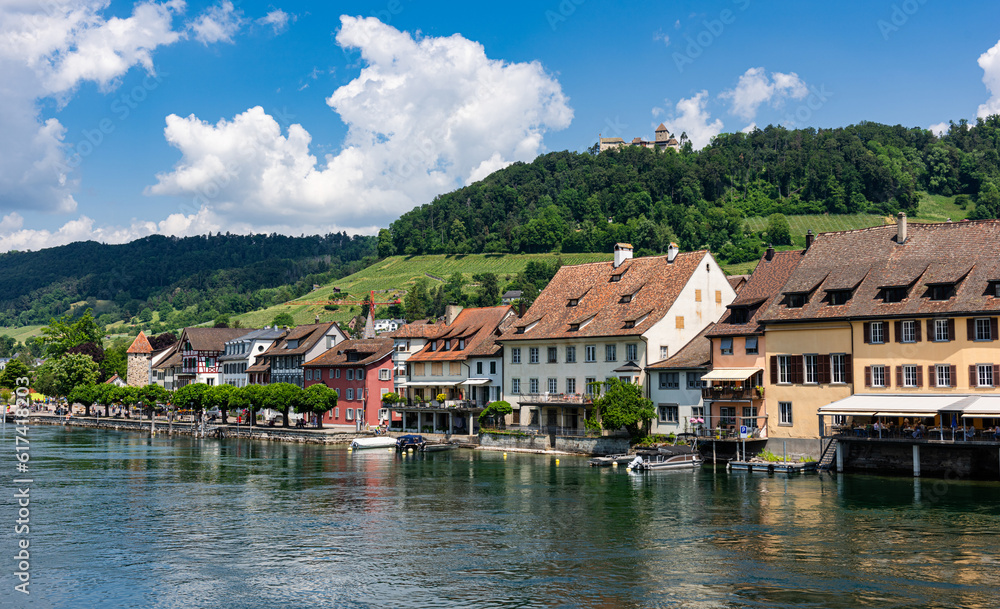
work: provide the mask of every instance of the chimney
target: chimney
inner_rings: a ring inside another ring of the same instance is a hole
[[[805,247],[807,251],[812,244],[814,240],[814,235],[810,229],[808,229],[805,238]]]
[[[667,259],[668,263],[673,263],[679,251],[679,248],[676,243],[671,242],[668,246],[667,251]]]
[[[447,305],[445,312],[445,320],[447,325],[451,325],[463,309],[463,307],[458,305]]]
[[[315,324],[319,324],[320,322],[320,318],[319,314],[316,314],[315,317]]]
[[[766,250],[765,257],[766,260],[769,261],[773,259],[775,252],[774,248],[772,244],[769,244]]]
[[[899,212],[897,216],[897,234],[896,238],[897,244],[904,244],[907,239],[907,220],[904,212]]]
[[[525,315],[526,311],[525,305],[523,302],[519,302],[517,308],[517,314],[519,318],[523,317]]]
[[[623,243],[616,243],[614,247],[614,268],[618,268],[624,261],[633,258],[633,248],[631,244]]]

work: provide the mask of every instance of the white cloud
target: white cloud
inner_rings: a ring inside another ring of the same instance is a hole
[[[244,22],[242,11],[235,8],[231,0],[225,0],[219,5],[210,7],[192,22],[187,25],[194,34],[194,38],[206,45],[218,42],[233,43],[233,38],[242,26]]]
[[[786,98],[799,99],[805,98],[809,92],[805,83],[794,73],[788,73],[772,72],[769,78],[767,73],[763,67],[749,68],[740,78],[735,89],[722,92],[718,97],[731,100],[731,107],[730,112],[746,120],[754,119],[760,105],[767,103],[775,107],[780,106]]]
[[[710,143],[711,139],[722,132],[723,124],[719,118],[712,121],[707,108],[708,93],[705,89],[694,96],[689,98],[682,98],[676,105],[676,113],[674,117],[664,120],[664,124],[672,134],[679,139],[681,134],[686,134],[691,141],[693,148],[699,149]]]
[[[944,121],[940,123],[934,124],[929,126],[928,129],[938,137],[948,132],[950,125]]]
[[[508,63],[487,58],[482,45],[459,36],[416,38],[371,18],[363,19],[344,16],[336,40],[343,48],[358,48],[365,66],[357,78],[333,92],[326,102],[349,127],[342,150],[319,161],[310,151],[311,136],[301,125],[282,125],[258,106],[234,117],[211,125],[194,116],[168,116],[165,138],[183,154],[173,171],[157,175],[158,182],[146,190],[151,194],[192,196],[226,218],[300,226],[333,225],[365,228],[392,220],[396,215],[514,161],[529,161],[543,151],[542,139],[546,130],[566,128],[573,114],[558,82],[537,63]]]
[[[982,54],[978,59],[978,65],[984,70],[983,81],[992,96],[986,102],[978,107],[977,117],[984,118],[991,115],[1000,114],[1000,40],[992,48]]]
[[[662,31],[663,30],[658,30],[654,35],[654,40],[663,42],[665,46],[670,46],[670,36]]]
[[[261,25],[268,25],[272,27],[275,34],[280,34],[286,30],[290,22],[294,22],[298,17],[294,15],[290,15],[281,9],[276,9],[271,11],[264,17],[257,19],[257,23]]]
[[[742,129],[741,130],[742,133],[744,133],[748,134],[754,132],[758,128],[755,122],[751,122],[751,123]]]
[[[65,130],[57,118],[43,118],[38,105],[39,99],[52,98],[64,105],[81,82],[91,81],[106,89],[113,88],[121,76],[137,64],[152,72],[151,53],[156,47],[174,43],[181,35],[171,29],[173,16],[185,8],[181,0],[136,3],[130,17],[105,19],[101,13],[107,6],[107,0],[48,0],[44,3],[8,1],[0,3],[0,72],[3,76],[0,97],[0,150],[17,152],[0,154],[0,209],[25,209],[66,212],[77,208],[73,193],[76,184],[74,163],[67,161],[65,150]]]

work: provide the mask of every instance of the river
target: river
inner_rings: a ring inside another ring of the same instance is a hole
[[[30,598],[13,590],[16,552],[13,441],[8,425],[2,453],[10,469],[3,498],[2,607],[168,608],[375,607],[984,607],[1000,606],[1000,483],[858,476],[733,474],[708,466],[696,471],[631,474],[621,469],[589,468],[583,458],[464,450],[401,457],[387,450],[350,452],[342,447],[142,435],[76,428],[31,426]]]

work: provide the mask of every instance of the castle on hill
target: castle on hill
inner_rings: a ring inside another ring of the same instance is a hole
[[[646,148],[651,148],[662,151],[668,148],[679,150],[680,146],[678,140],[671,135],[663,123],[656,128],[654,141],[646,141],[639,137],[634,138],[630,143],[626,143],[621,137],[608,138],[604,138],[599,135],[599,152],[628,145],[639,146]]]

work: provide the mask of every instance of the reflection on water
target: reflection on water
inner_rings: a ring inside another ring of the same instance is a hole
[[[698,471],[637,474],[587,467],[585,459],[518,454],[460,450],[402,457],[380,450],[351,453],[342,448],[142,436],[90,430],[35,427],[31,429],[34,476],[32,526],[33,607],[315,607],[319,606],[506,607],[997,607],[1000,484],[863,477],[731,475],[707,466]],[[8,527],[3,550],[13,547]]]

